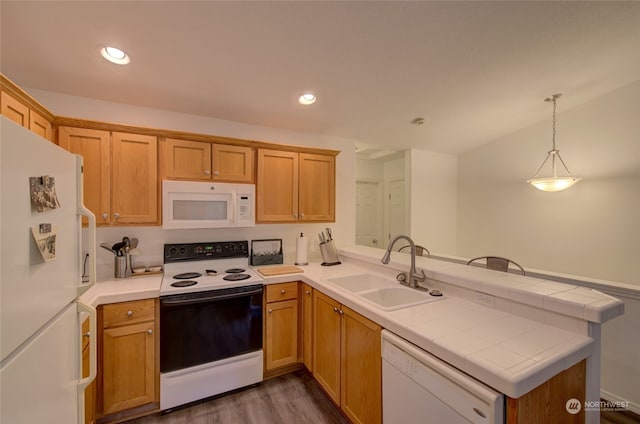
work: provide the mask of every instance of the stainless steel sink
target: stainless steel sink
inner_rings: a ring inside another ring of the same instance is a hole
[[[386,311],[390,311],[418,305],[424,303],[436,301],[443,298],[432,296],[426,292],[402,286],[396,281],[390,278],[381,277],[374,274],[364,273],[329,279],[327,281],[339,287],[349,291],[359,296],[364,300]]]

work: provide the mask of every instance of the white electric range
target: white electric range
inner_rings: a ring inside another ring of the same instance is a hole
[[[164,411],[182,405],[261,382],[263,375],[263,279],[249,267],[248,241],[234,241],[180,244],[166,244],[164,248],[164,264],[165,268],[160,291],[160,382],[161,388],[160,408]]]

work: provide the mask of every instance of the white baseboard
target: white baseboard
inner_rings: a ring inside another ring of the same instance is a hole
[[[628,403],[628,410],[635,413],[640,415],[640,404],[629,401],[618,396],[605,390],[601,390],[601,398],[608,401]]]

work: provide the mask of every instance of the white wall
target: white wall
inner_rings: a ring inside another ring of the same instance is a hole
[[[640,81],[570,110],[563,111],[561,99],[558,105],[557,146],[572,173],[584,179],[564,192],[548,193],[538,191],[523,181],[533,176],[551,144],[551,108],[549,120],[530,127],[460,156],[458,164],[458,256],[467,257],[490,254],[509,256],[526,267],[625,283],[639,290],[602,290],[625,301],[625,315],[603,325],[601,396],[609,400],[630,401],[629,408],[640,413],[640,363],[640,338],[640,224]]]
[[[564,192],[548,193],[539,191],[523,181],[532,177],[551,145],[551,119],[459,156],[458,225],[458,255],[468,257],[490,254],[509,256],[525,267],[640,285],[640,263],[638,259],[640,234],[640,139],[640,81],[571,110],[562,111],[560,102],[557,124],[557,146],[572,173],[584,179]]]
[[[452,155],[431,152],[421,150],[411,149],[408,156],[407,165],[409,177],[410,226],[409,233],[415,242],[428,248],[432,254],[455,255],[456,251],[457,180],[457,157]]]
[[[336,159],[336,222],[331,224],[264,224],[248,229],[182,230],[163,230],[158,227],[119,227],[98,229],[97,241],[113,243],[126,236],[139,238],[142,255],[134,259],[134,263],[157,264],[162,263],[162,245],[167,242],[186,242],[278,238],[283,238],[285,263],[293,263],[295,256],[295,238],[303,231],[310,239],[310,259],[320,259],[317,243],[317,233],[327,225],[331,227],[337,246],[353,244],[355,239],[355,143],[351,140],[312,134],[294,132],[166,111],[101,101],[26,88],[28,92],[56,115],[66,116],[147,127],[191,132],[277,143],[341,150]],[[113,272],[112,258],[106,250],[98,249],[98,263],[103,276],[107,276]]]

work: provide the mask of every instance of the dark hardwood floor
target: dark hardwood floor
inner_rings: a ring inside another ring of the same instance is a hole
[[[308,423],[319,424],[345,424],[349,422],[341,413],[307,372],[299,371],[268,380],[258,386],[200,403],[163,415],[157,414],[129,421],[129,424],[288,424]]]
[[[303,423],[322,424],[345,424],[349,422],[306,371],[299,371],[271,379],[258,386],[179,409],[164,415],[156,414],[127,422],[131,424],[299,424]],[[601,413],[601,424],[640,424],[640,416],[629,411],[615,412],[607,411]]]

